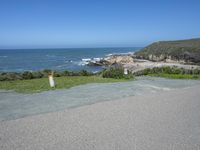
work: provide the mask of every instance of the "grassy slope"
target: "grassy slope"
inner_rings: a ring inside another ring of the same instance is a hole
[[[24,80],[6,81],[1,81],[0,84],[0,89],[13,90],[17,92],[24,93],[33,93],[45,91],[49,90],[53,90],[49,86],[48,78],[41,78],[39,79]],[[54,89],[70,88],[74,86],[90,83],[103,83],[114,82],[118,82],[129,81],[126,79],[117,79],[105,78],[94,76],[75,76],[73,77],[56,77],[55,80],[56,84],[56,88]],[[158,74],[150,74],[147,76],[152,76],[168,78],[179,79],[200,79],[200,75],[192,75],[172,74],[168,74],[160,73]]]
[[[200,53],[200,38],[198,39],[183,40],[175,41],[165,41],[155,42],[148,46],[135,53],[137,56],[141,56],[144,58],[148,59],[150,54],[152,55],[159,56],[162,54],[163,55],[167,56],[169,55],[176,58],[185,59],[183,58],[182,58],[184,53],[187,52],[194,55],[193,57],[199,57]],[[198,59],[199,61],[199,58],[195,58]]]
[[[7,81],[1,81],[0,84],[0,89],[13,90],[17,91],[15,92],[26,93],[33,93],[45,91],[52,89],[49,86],[48,78],[41,78],[39,79],[25,80]],[[125,81],[125,79],[115,79],[105,78],[94,76],[75,76],[73,77],[56,77],[55,79],[56,87],[55,89],[67,88],[71,88],[71,87],[83,84],[92,83],[99,83],[116,82]]]

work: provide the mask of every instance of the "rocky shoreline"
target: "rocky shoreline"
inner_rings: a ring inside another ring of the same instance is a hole
[[[196,38],[198,39],[179,40],[175,41],[163,41],[155,42],[133,53],[121,55],[112,55],[108,57],[101,59],[97,61],[92,61],[88,62],[89,67],[90,66],[105,66],[120,65],[132,72],[136,72],[136,71],[149,68],[160,67],[174,67],[186,69],[199,69],[200,67],[200,38]]]
[[[135,55],[129,54],[125,55],[112,55],[101,59],[96,61],[89,61],[87,65],[90,66],[111,66],[115,64],[125,64],[130,63],[134,61],[133,56]]]
[[[196,64],[191,64],[182,60],[181,61],[175,60],[168,58],[161,60],[154,61],[145,59],[138,58],[138,56],[133,53],[132,54],[114,55],[109,56],[95,61],[88,61],[88,66],[104,66],[106,67],[119,66],[119,65],[133,73],[135,72],[149,68],[160,67],[165,67],[169,66],[170,67],[174,67],[186,69],[200,69],[200,65]]]

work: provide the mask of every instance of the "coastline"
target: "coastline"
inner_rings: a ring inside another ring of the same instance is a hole
[[[73,109],[45,114],[36,115],[14,120],[0,122],[0,146],[2,150],[11,149],[67,149],[127,149],[134,148],[138,150],[143,149],[199,149],[199,144],[200,134],[196,131],[200,131],[199,123],[200,109],[199,111],[200,104],[199,99],[200,95],[199,90],[200,86],[198,85],[185,89],[178,89],[170,91],[166,91],[125,98],[115,101],[108,101],[80,107]]]
[[[0,150],[200,150],[200,18],[200,0],[182,1],[176,0],[170,1],[104,0],[99,1],[47,0],[0,0],[0,114]]]
[[[131,51],[135,51],[141,48],[139,47],[118,47],[113,48],[109,47],[108,48],[104,47],[106,48],[64,48],[58,49],[60,48],[31,49],[24,49],[6,50],[0,49],[0,59],[3,61],[0,61],[0,72],[12,72],[37,71],[47,69],[55,70],[60,71],[66,70],[71,71],[78,71],[83,70],[83,69],[91,72],[95,72],[101,70],[101,67],[90,67],[85,64],[87,64],[87,60],[97,60],[108,55],[112,55],[114,53],[119,54],[123,53],[127,53]],[[13,52],[15,53],[13,56]]]
[[[87,65],[92,66],[105,66],[109,67],[111,66],[120,65],[124,67],[124,68],[128,70],[132,73],[136,73],[145,69],[151,69],[157,67],[157,68],[168,67],[174,67],[186,69],[190,70],[199,69],[200,69],[200,65],[196,63],[190,64],[186,62],[183,61],[185,60],[181,60],[181,61],[169,59],[156,61],[146,59],[136,58],[139,57],[135,55],[134,52],[133,53],[116,55],[112,55],[102,58],[103,59],[93,61],[89,60]]]

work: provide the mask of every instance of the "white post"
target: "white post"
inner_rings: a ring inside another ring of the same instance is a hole
[[[124,74],[127,75],[128,73],[128,71],[125,67],[124,69]]]
[[[55,87],[55,83],[53,77],[53,71],[49,76],[49,81],[50,87],[54,88]]]

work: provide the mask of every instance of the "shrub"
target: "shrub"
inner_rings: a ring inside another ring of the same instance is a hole
[[[121,67],[110,67],[112,68],[104,69],[102,72],[102,77],[104,78],[108,78],[123,79],[124,78],[125,79],[129,79],[134,78],[133,74],[124,75],[124,69]]]
[[[6,81],[19,80],[34,79],[48,77],[48,76],[52,71],[53,70],[44,69],[46,70],[32,72],[28,71],[22,72],[21,73],[15,72],[4,72],[0,73],[0,81]],[[83,70],[78,72],[68,71],[54,71],[54,77],[69,76],[84,76],[99,75],[99,73],[97,74],[95,74],[91,72],[85,71],[87,70]],[[126,79],[132,78],[132,75],[126,75],[128,76],[123,75],[123,69],[117,69],[111,68],[111,70],[110,71],[106,70],[107,71],[103,70],[105,71],[103,76],[109,78],[114,78],[118,79],[123,78],[128,78]],[[101,73],[102,75],[102,72]]]
[[[45,69],[41,72],[49,74],[50,73],[53,71],[49,69]]]
[[[85,70],[82,70],[78,73],[82,76],[89,76],[94,75],[92,73]]]
[[[6,72],[0,74],[0,81],[5,81],[18,80],[22,80],[23,78],[21,74],[20,73],[10,72],[4,73]]]
[[[70,72],[66,70],[67,71],[63,71],[62,74],[64,76],[70,76]]]
[[[22,78],[25,79],[33,79],[33,74],[31,72],[27,71],[23,72],[25,73],[22,73]]]
[[[42,78],[43,76],[43,75],[40,71],[36,72],[38,71],[32,73],[34,79],[35,78]]]
[[[130,74],[124,75],[125,80],[126,79],[134,79],[134,75],[132,73],[128,73]]]
[[[196,69],[194,69],[193,72],[193,74],[198,75],[196,74],[200,74],[200,70]]]
[[[61,77],[62,75],[62,73],[60,72],[54,71],[53,73],[54,77]]]
[[[52,71],[53,70],[45,69],[41,71],[43,77],[48,77],[48,76]]]
[[[69,75],[70,76],[80,76],[79,72],[75,72],[71,71]]]
[[[102,73],[102,77],[105,78],[111,78],[120,79],[124,78],[124,72],[122,68],[107,68],[109,69],[105,69]]]
[[[137,76],[141,75],[156,74],[178,74],[176,75],[181,74],[196,75],[200,74],[200,70],[198,69],[186,69],[182,68],[172,67],[166,66],[168,67],[159,67],[161,68],[156,67],[152,68],[153,69],[148,68],[134,73],[134,75],[138,75]]]

